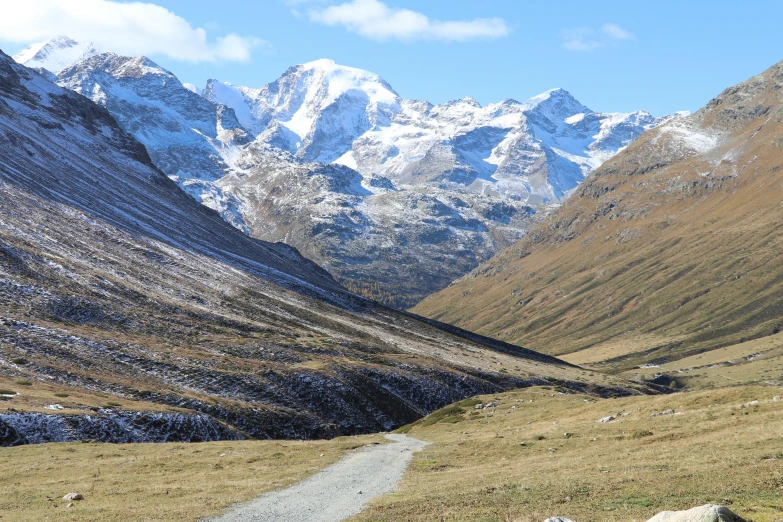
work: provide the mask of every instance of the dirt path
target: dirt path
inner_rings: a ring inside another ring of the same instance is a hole
[[[420,450],[429,443],[399,435],[386,435],[394,443],[371,446],[350,454],[337,463],[323,470],[311,477],[286,489],[268,493],[248,503],[235,506],[224,515],[210,519],[204,522],[256,522],[260,521],[289,522],[337,522],[360,512],[368,501],[393,489],[410,463],[415,452]]]

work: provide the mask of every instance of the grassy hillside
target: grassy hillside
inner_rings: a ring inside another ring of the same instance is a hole
[[[542,351],[588,362],[611,361],[607,368],[625,370],[650,362],[663,362],[771,334],[783,330],[783,234],[779,225],[783,218],[781,173],[783,164],[783,63],[758,76],[727,90],[694,115],[647,132],[624,151],[595,172],[557,212],[514,247],[508,249],[445,290],[426,299],[413,310],[418,313]]]
[[[418,454],[397,491],[374,502],[370,508],[350,521],[456,521],[539,522],[551,516],[565,516],[580,522],[643,522],[662,510],[685,509],[707,503],[727,504],[733,511],[755,522],[778,522],[783,511],[783,475],[781,445],[783,441],[783,402],[769,402],[783,391],[776,387],[738,387],[706,392],[681,393],[664,396],[595,400],[583,395],[564,395],[551,388],[534,388],[468,400],[438,411],[403,430],[411,436],[433,442]],[[497,407],[475,410],[473,404],[495,402]],[[616,420],[600,424],[596,420],[615,414]],[[671,408],[675,413],[650,417]],[[758,406],[743,406],[758,399]]]

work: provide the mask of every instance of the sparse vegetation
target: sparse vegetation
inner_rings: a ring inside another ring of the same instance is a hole
[[[350,520],[354,522],[428,521],[433,520],[463,521],[538,522],[556,514],[580,521],[624,522],[643,521],[663,510],[688,508],[706,503],[731,504],[732,510],[757,522],[777,522],[783,509],[783,472],[780,466],[780,433],[783,428],[783,401],[770,402],[771,397],[783,394],[779,387],[738,387],[655,396],[629,397],[586,402],[583,394],[554,395],[539,387],[483,398],[498,403],[493,416],[479,419],[466,413],[458,425],[441,422],[411,425],[409,435],[432,443],[414,457],[413,464],[395,493],[375,500],[369,509]],[[753,399],[760,400],[752,415],[730,415]],[[453,404],[444,412],[434,412],[435,418],[450,418],[457,413]],[[604,424],[596,423],[599,418],[620,412],[616,420]],[[650,417],[653,413],[675,408],[679,414]],[[541,437],[542,444],[526,442]]]
[[[294,483],[336,461],[347,451],[372,442],[384,442],[381,436],[361,436],[322,441],[253,441],[180,444],[130,444],[70,443],[35,445],[4,448],[0,454],[0,468],[14,478],[4,482],[0,505],[2,517],[19,522],[83,520],[106,522],[125,522],[129,520],[183,521],[196,520],[219,513],[235,502],[250,500],[262,492]],[[60,497],[72,491],[80,491],[86,498],[71,509],[66,509]]]

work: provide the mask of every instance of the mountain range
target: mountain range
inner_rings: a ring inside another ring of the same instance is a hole
[[[194,198],[220,213],[226,221],[255,238],[290,243],[352,290],[398,307],[409,307],[523,237],[527,230],[568,197],[589,173],[645,131],[671,118],[653,118],[649,113],[609,114],[591,111],[562,89],[551,90],[524,102],[509,100],[483,107],[470,97],[439,105],[403,98],[377,74],[321,60],[291,67],[278,80],[257,89],[209,80],[203,90],[185,83],[147,58],[119,56],[63,36],[32,46],[15,57],[18,62],[37,69],[59,85],[79,93],[108,109],[122,127],[146,147],[154,164]]]
[[[203,437],[320,437],[391,429],[449,403],[474,394],[547,383],[606,395],[646,392],[649,388],[578,368],[554,358],[391,309],[346,291],[328,273],[287,245],[253,239],[183,192],[152,160],[144,146],[121,127],[107,109],[78,94],[58,86],[0,52],[0,308],[0,363],[12,386],[60,386],[65,392],[61,407],[72,416],[52,434],[45,404],[35,404],[31,413],[12,411],[0,414],[0,443],[73,439],[86,430],[92,436],[110,437],[108,430],[96,429],[102,419],[114,426],[128,424],[130,413],[113,411],[110,404],[94,414],[77,398],[86,394],[132,401],[135,409],[158,408],[155,418],[136,418],[142,424],[175,426],[192,426]],[[194,440],[194,435],[168,432],[153,440]],[[124,70],[140,72],[141,60]],[[116,441],[139,440],[120,434]],[[194,107],[207,102],[194,96]],[[185,422],[183,414],[196,415]]]

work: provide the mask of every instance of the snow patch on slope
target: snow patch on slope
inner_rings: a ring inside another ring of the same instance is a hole
[[[65,36],[59,36],[47,41],[31,45],[13,57],[16,62],[31,68],[43,68],[55,74],[59,74],[63,70],[85,59],[99,53],[92,42],[78,42]]]

